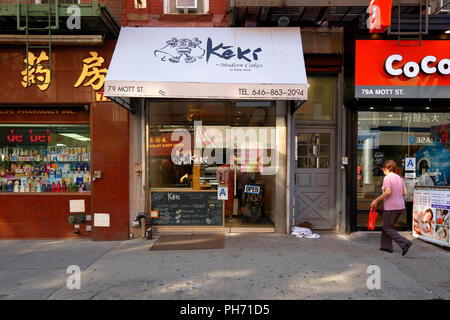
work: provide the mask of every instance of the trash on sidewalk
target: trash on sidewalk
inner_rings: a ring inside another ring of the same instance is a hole
[[[312,223],[306,220],[296,226],[310,229],[312,229],[313,226]]]
[[[296,235],[297,238],[304,238],[302,237],[309,238],[320,238],[320,235],[312,232],[309,228],[306,228],[294,226],[292,229],[291,235]]]

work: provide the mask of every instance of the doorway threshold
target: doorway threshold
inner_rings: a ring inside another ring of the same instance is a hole
[[[229,229],[228,233],[275,233],[275,228],[273,227],[229,227]]]

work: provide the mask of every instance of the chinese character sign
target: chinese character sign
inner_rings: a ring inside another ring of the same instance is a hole
[[[98,56],[98,52],[92,51],[88,53],[90,53],[91,57],[82,60],[84,64],[82,72],[80,76],[74,86],[74,87],[78,87],[84,82],[83,86],[91,86],[95,90],[99,89],[104,85],[105,76],[107,72],[107,68],[103,68],[99,69],[102,65],[104,61],[104,58]]]
[[[49,61],[49,58],[44,50],[40,54],[37,58],[32,52],[28,52],[28,59],[24,59],[24,61],[27,65],[25,70],[20,73],[23,75],[22,86],[27,87],[33,84],[37,84],[38,88],[42,91],[46,90],[50,84],[50,74],[49,63],[40,64],[44,61]]]

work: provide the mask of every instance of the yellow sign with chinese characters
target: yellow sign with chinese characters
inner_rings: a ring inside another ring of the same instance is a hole
[[[23,75],[23,79],[21,83],[23,87],[27,87],[33,84],[37,84],[38,88],[42,91],[46,90],[50,84],[50,70],[48,67],[48,63],[42,65],[41,62],[45,61],[49,61],[49,57],[47,55],[45,51],[41,51],[39,57],[36,57],[32,52],[28,52],[28,63],[27,68],[20,73]],[[27,59],[24,59],[24,62],[27,63]]]
[[[30,86],[36,84],[41,91],[45,90],[49,87],[51,78],[51,71],[49,65],[49,57],[45,51],[41,51],[38,57],[33,52],[28,52],[28,61],[24,58],[24,62],[28,64],[25,70],[20,73],[23,76],[21,84],[25,88]],[[84,87],[91,86],[96,91],[102,88],[104,83],[105,77],[108,70],[107,68],[103,68],[104,58],[98,55],[98,52],[94,51],[89,51],[90,57],[83,59],[83,69],[78,79],[74,85],[74,87],[78,87],[83,84]],[[109,101],[111,100],[103,96],[103,92],[96,92],[96,101]]]
[[[82,60],[84,63],[82,72],[80,76],[74,86],[74,87],[78,87],[88,78],[90,79],[84,83],[83,86],[91,86],[95,90],[99,90],[103,86],[106,74],[108,69],[106,68],[99,69],[102,65],[104,61],[104,58],[98,56],[98,53],[94,51],[89,51],[91,57]]]

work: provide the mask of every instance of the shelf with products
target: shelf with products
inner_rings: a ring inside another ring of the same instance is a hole
[[[0,124],[0,193],[21,193],[34,194],[88,192],[91,190],[91,176],[90,129],[88,124]]]
[[[76,166],[70,164],[64,163],[49,164],[37,166],[33,166],[26,164],[19,163],[8,166],[2,166],[0,163],[0,192],[17,193],[26,192],[82,192],[91,190],[91,180],[90,167],[89,163],[79,164]]]
[[[51,147],[47,146],[35,148],[13,147],[8,146],[0,148],[0,193],[50,193],[83,192],[90,191],[91,186],[90,161],[90,153],[88,147]]]
[[[87,161],[39,161],[33,160],[15,161],[10,160],[8,161],[1,161],[0,159],[0,163],[9,163],[9,162],[13,163],[17,163],[21,162],[21,163],[25,162],[30,163],[42,163],[46,164],[59,163],[83,163]]]
[[[91,157],[89,147],[84,146],[82,147],[52,146],[24,147],[16,147],[7,146],[3,147],[0,147],[0,161],[9,161],[20,162],[24,161],[29,162],[71,162],[89,162]]]

